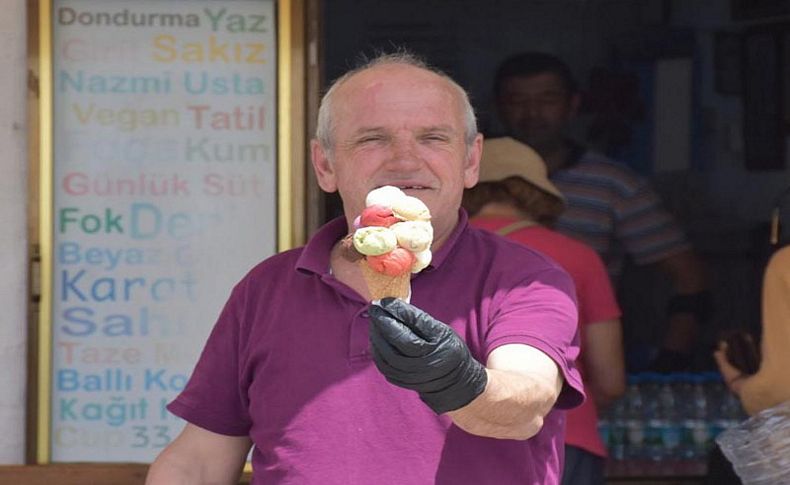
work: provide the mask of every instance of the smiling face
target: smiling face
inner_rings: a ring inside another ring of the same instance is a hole
[[[445,240],[456,224],[463,190],[477,183],[482,138],[479,134],[470,148],[466,146],[464,112],[460,94],[449,82],[435,73],[404,64],[383,64],[358,72],[337,88],[332,99],[333,145],[330,153],[315,140],[311,144],[313,165],[321,188],[328,192],[339,191],[347,220],[352,221],[365,208],[365,197],[370,190],[386,185],[393,185],[422,200],[431,211],[435,237],[434,250]]]
[[[503,79],[497,99],[497,103],[500,116],[510,135],[533,148],[544,155],[563,143],[567,125],[577,111],[579,100],[578,96],[569,92],[561,77],[555,73],[546,72],[528,76],[515,76]]]

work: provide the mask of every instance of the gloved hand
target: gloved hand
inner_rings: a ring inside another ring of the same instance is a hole
[[[371,305],[369,309],[370,321],[370,338],[372,353],[376,366],[389,382],[401,387],[417,391],[421,399],[438,414],[461,408],[470,402],[485,390],[487,382],[487,374],[484,366],[474,359],[462,339],[447,325],[435,319],[423,311],[399,299],[383,298],[379,305]]]

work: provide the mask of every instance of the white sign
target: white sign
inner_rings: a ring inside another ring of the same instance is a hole
[[[276,46],[274,1],[55,0],[53,4],[54,247],[53,252],[53,355],[51,435],[52,461],[151,461],[184,425],[164,409],[184,386],[207,336],[231,288],[253,264],[276,252]]]

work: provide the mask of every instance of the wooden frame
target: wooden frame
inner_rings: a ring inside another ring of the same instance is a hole
[[[141,485],[145,483],[148,465],[142,464],[60,464],[13,466],[0,466],[0,483],[34,485],[83,485],[87,484],[98,485]],[[245,472],[239,480],[239,485],[250,485],[252,477],[250,472]]]

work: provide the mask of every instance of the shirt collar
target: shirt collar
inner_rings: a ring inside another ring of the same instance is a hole
[[[566,162],[563,166],[558,169],[559,170],[570,168],[574,166],[580,162],[583,156],[587,150],[584,146],[573,140],[568,139],[567,141],[570,147],[570,151]]]
[[[468,217],[467,213],[463,208],[459,208],[459,215],[457,224],[449,236],[445,241],[439,250],[432,255],[432,260],[428,267],[424,270],[427,271],[438,269],[449,256],[455,248],[456,244],[461,236],[466,230],[468,226]]]
[[[348,233],[348,229],[345,217],[341,216],[332,220],[320,228],[316,234],[308,241],[296,263],[296,269],[301,272],[308,273],[324,274],[329,272],[331,251],[336,243]],[[422,271],[430,271],[439,268],[453,250],[460,236],[468,228],[468,216],[465,210],[460,208],[457,224],[439,250],[432,255],[432,262]]]
[[[348,229],[345,217],[341,216],[332,220],[320,228],[307,243],[296,263],[296,269],[304,273],[309,273],[324,274],[329,272],[330,266],[330,258],[331,252],[335,244],[348,233]]]

